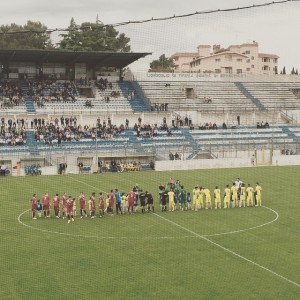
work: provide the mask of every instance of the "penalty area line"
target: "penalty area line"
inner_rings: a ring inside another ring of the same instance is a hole
[[[158,213],[152,213],[157,217],[162,219],[169,223],[182,229],[194,235],[194,236],[204,240],[221,249],[229,253],[258,267],[288,282],[294,285],[299,288],[300,288],[300,284],[293,281],[268,268],[261,265],[237,253],[213,241],[209,239],[205,236],[199,234],[185,227],[162,216],[157,214]]]

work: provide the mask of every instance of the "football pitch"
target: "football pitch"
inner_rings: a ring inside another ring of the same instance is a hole
[[[23,177],[0,177],[1,188],[0,217],[1,245],[1,280],[0,299],[167,299],[300,299],[300,203],[299,199],[300,167],[257,167],[251,168],[160,172],[104,173],[106,174]],[[77,217],[69,224],[63,219],[55,219],[51,209],[51,218],[32,220],[29,201],[33,193],[37,193],[38,197],[47,192],[52,199],[55,193],[64,193],[77,197],[82,190],[88,199],[92,192],[107,192],[118,187],[120,192],[128,192],[135,184],[154,195],[155,213],[136,214],[90,219]],[[213,191],[217,184],[223,193],[226,184],[232,185],[232,181],[238,177],[254,186],[258,180],[262,188],[262,207],[201,210],[197,212],[191,211],[160,212],[158,202],[158,184],[168,182],[170,177],[179,180],[190,193],[195,185],[202,185]]]

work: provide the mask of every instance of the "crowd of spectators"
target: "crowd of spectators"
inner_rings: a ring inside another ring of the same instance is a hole
[[[172,160],[181,160],[181,156],[176,152],[173,154],[171,151],[169,154],[169,159]]]
[[[214,121],[214,123],[210,122],[208,123],[207,121],[206,123],[200,124],[198,127],[198,129],[203,130],[209,130],[218,129],[218,127]],[[225,123],[221,126],[223,127],[224,124],[226,125]],[[227,129],[227,126],[226,127]]]
[[[168,111],[168,103],[154,103],[154,105],[151,105],[151,111]]]
[[[137,137],[141,137],[146,139],[149,138],[157,137],[159,131],[163,131],[166,132],[167,136],[171,136],[172,134],[172,130],[168,127],[165,116],[162,123],[159,127],[157,124],[142,124],[142,121],[140,117],[138,119],[138,122],[134,124],[133,128],[137,136]],[[129,120],[128,123],[129,125]]]
[[[22,103],[23,103],[23,99],[22,90],[19,86],[17,82],[15,81],[14,81],[5,80],[0,83],[0,96],[2,97],[3,101],[1,104],[1,108],[5,107],[9,107],[18,106]]]
[[[265,124],[262,120],[262,122],[257,122],[257,127],[256,125],[257,129],[263,129],[270,128],[269,124],[266,120]]]
[[[28,88],[28,95],[32,97],[33,101],[37,104],[38,107],[43,107],[45,103],[54,102],[75,102],[78,94],[75,83],[72,81],[58,82],[54,79],[42,80],[37,79],[33,80],[26,80]]]
[[[282,149],[281,152],[282,155],[295,155],[296,154],[294,150],[292,149]]]
[[[58,119],[55,120],[43,125],[38,125],[34,134],[36,140],[51,145],[56,142],[59,146],[62,142],[71,141],[80,141],[84,139],[92,139],[92,141],[96,141],[96,139],[110,139],[117,135],[121,134],[124,130],[124,125],[117,126],[112,124],[110,120],[107,124],[104,119],[102,123],[98,119],[96,126],[86,125],[77,125],[77,119],[75,122],[74,118],[65,118],[61,117],[61,124],[58,124]]]
[[[104,91],[108,88],[110,88],[112,91],[112,82],[109,82],[107,78],[102,78],[101,76],[99,79],[94,82],[96,83],[94,83],[96,87],[98,87],[100,91]]]
[[[18,127],[16,126],[16,122],[14,122],[8,126],[4,125],[3,126],[1,122],[0,135],[0,145],[10,145],[15,146],[22,145],[27,142],[26,141],[26,134],[23,127]]]
[[[189,126],[193,125],[192,119],[191,115],[186,115],[183,117],[179,114],[173,113],[172,116],[172,125],[174,128],[178,128],[184,126]]]
[[[106,93],[103,98],[103,99],[105,103],[109,103],[112,97],[113,98],[117,98],[121,96],[121,94],[119,90],[113,90],[113,86],[112,82],[109,82],[105,77],[104,80],[101,76],[101,78],[95,81],[94,83],[97,88],[102,92],[107,91],[105,90],[110,89],[110,91],[108,94]],[[128,100],[128,95],[127,98]]]

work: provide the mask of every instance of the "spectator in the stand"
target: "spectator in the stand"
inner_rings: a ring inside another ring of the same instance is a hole
[[[95,141],[97,137],[101,139],[106,139],[111,138],[123,132],[124,130],[124,125],[117,126],[112,124],[106,126],[106,123],[101,124],[97,123],[97,126],[87,126],[89,125],[81,126],[74,125],[74,118],[65,118],[69,120],[68,123],[63,126],[55,126],[52,122],[46,125],[37,127],[35,133],[35,137],[37,141],[46,142],[44,143],[52,144],[54,140],[60,145],[62,141],[78,141],[83,138],[89,138]],[[72,126],[70,119],[72,119]]]
[[[270,127],[268,121],[267,123],[267,120],[265,124],[262,120],[262,122],[257,122],[257,129],[261,129],[268,128]]]
[[[188,126],[189,119],[187,115],[186,115],[184,120],[185,122],[185,124],[183,125]]]
[[[175,158],[175,160],[180,160],[180,157],[178,153],[176,152],[174,156]]]
[[[175,127],[175,116],[173,113],[171,116],[172,127]]]

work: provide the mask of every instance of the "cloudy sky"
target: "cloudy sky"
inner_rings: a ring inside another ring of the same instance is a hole
[[[198,44],[220,44],[225,47],[233,44],[256,41],[259,43],[259,52],[276,54],[280,56],[279,65],[280,70],[284,65],[289,72],[294,65],[300,72],[300,41],[298,32],[300,27],[300,1],[291,1],[287,3],[233,12],[220,12],[212,14],[148,23],[122,26],[116,28],[119,32],[123,32],[132,39],[130,43],[133,51],[138,52],[151,52],[152,55],[133,64],[131,68],[137,70],[148,70],[149,62],[163,54],[169,56],[176,52],[195,52]],[[10,0],[1,2],[1,24],[7,24],[16,23],[24,26],[27,20],[40,21],[49,28],[66,28],[69,24],[70,20],[73,16],[77,24],[95,21],[97,15],[104,24],[112,24],[127,21],[132,21],[186,14],[201,11],[240,7],[271,2],[271,0],[182,0],[167,0],[161,1],[139,0],[75,0],[69,1],[53,0],[49,1],[33,0]],[[59,38],[58,33],[53,35],[52,39],[57,42]]]

